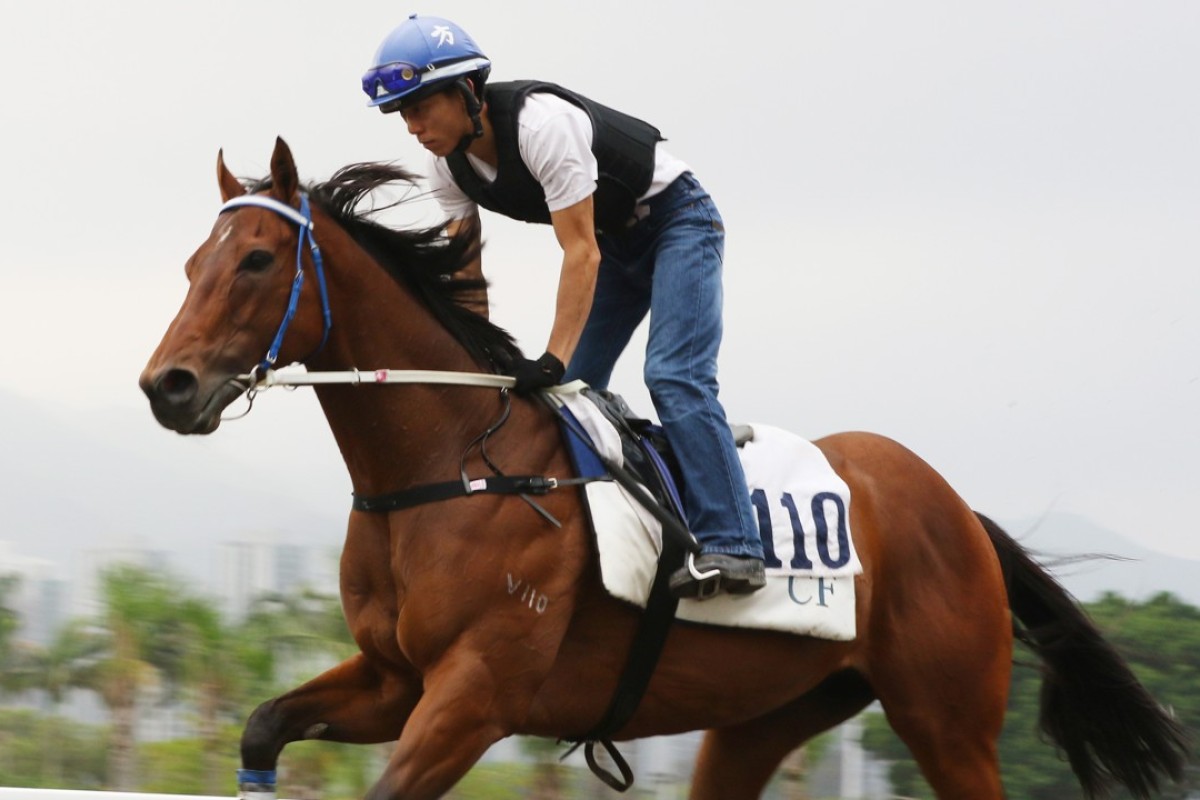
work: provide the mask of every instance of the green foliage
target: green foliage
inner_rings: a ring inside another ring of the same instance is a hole
[[[347,658],[357,650],[345,621],[339,598],[305,589],[296,592],[263,596],[254,603],[250,613],[235,633],[238,659],[252,669],[254,696],[260,701],[291,687],[333,662]],[[302,674],[297,674],[297,664],[302,669],[306,668]]]
[[[1186,604],[1169,593],[1162,593],[1141,604],[1134,603],[1109,592],[1095,603],[1087,606],[1089,613],[1119,651],[1126,654],[1135,673],[1152,695],[1172,711],[1187,730],[1200,734],[1200,609]]]
[[[532,784],[533,765],[505,763],[478,765],[467,774],[453,789],[447,796],[448,800],[524,800],[529,796],[528,787]]]
[[[27,710],[0,710],[0,785],[34,788],[71,788],[89,790],[103,789],[106,784],[107,735],[103,729],[77,724],[58,717],[46,716]]]
[[[20,624],[19,615],[11,608],[11,598],[19,584],[19,577],[15,575],[2,575],[0,579],[0,672],[6,672],[13,655],[13,638]]]
[[[105,612],[98,625],[111,636],[114,650],[127,657],[142,661],[158,670],[171,686],[179,685],[186,655],[187,639],[184,620],[180,617],[180,588],[168,577],[131,565],[118,565],[102,572],[101,589]]]
[[[924,781],[916,764],[906,747],[889,726],[883,714],[869,713],[864,716],[864,727],[862,739],[862,747],[876,758],[892,762],[889,773],[893,794],[914,800],[933,800],[933,794]]]
[[[547,761],[540,764],[526,763],[485,763],[476,765],[447,795],[447,800],[547,800],[551,798],[610,798],[625,797],[608,788],[587,769],[558,763],[557,755],[555,761],[556,778],[552,785],[547,784],[544,771]],[[645,795],[645,791],[638,792],[638,783],[627,795],[633,797]],[[562,755],[562,746],[558,745],[556,751],[558,755]]]
[[[238,745],[240,730],[235,726],[228,726],[221,733],[221,755],[215,764],[204,758],[206,743],[196,738],[182,739],[163,742],[146,743],[139,746],[139,761],[152,767],[141,771],[138,792],[197,795],[209,793],[213,769],[217,771],[222,793],[232,795],[236,787],[236,770],[239,766]]]
[[[375,777],[368,768],[374,756],[380,758],[380,769],[385,755],[382,749],[356,745],[317,741],[303,741],[290,744],[281,755],[278,768],[281,794],[294,797],[319,796],[327,800],[351,800],[363,797]]]

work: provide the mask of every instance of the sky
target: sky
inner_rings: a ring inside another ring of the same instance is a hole
[[[383,37],[412,11],[450,17],[467,29],[494,62],[493,79],[549,79],[656,124],[712,194],[726,221],[725,338],[721,358],[722,397],[731,420],[772,424],[811,438],[855,428],[891,436],[930,461],[975,508],[997,518],[1035,519],[1054,510],[1080,514],[1157,551],[1200,559],[1194,504],[1200,478],[1200,92],[1200,3],[1162,2],[749,2],[723,7],[686,0],[578,4],[558,2],[317,3],[304,0],[186,3],[43,0],[5,7],[0,28],[0,68],[4,77],[0,273],[0,390],[85,422],[119,414],[156,427],[136,379],[184,296],[183,264],[208,234],[219,205],[214,166],[219,148],[237,175],[262,176],[276,135],[289,142],[302,177],[318,181],[351,161],[394,161],[421,171],[426,157],[398,120],[368,108],[358,82]],[[223,425],[210,441],[181,443],[162,430],[163,459],[187,459],[188,448],[243,464],[250,458],[276,482],[309,496],[328,484],[330,508],[345,509],[348,482],[310,391],[265,394],[249,418]],[[492,316],[534,354],[545,349],[560,258],[551,230],[484,215],[485,272],[492,281]],[[640,376],[644,330],[620,365],[612,385],[642,413],[652,413]],[[436,203],[416,195],[405,207],[412,221],[437,221]]]

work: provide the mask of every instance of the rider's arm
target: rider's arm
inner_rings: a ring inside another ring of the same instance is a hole
[[[557,295],[556,311],[547,349],[565,365],[569,363],[578,343],[590,310],[601,256],[594,232],[593,200],[591,194],[579,202],[551,213],[551,219],[555,234],[563,253],[562,264]]]
[[[591,151],[592,127],[590,119],[583,110],[562,98],[546,93],[534,93],[528,97],[521,112],[518,139],[523,161],[543,189],[555,234],[563,253],[555,315],[547,349],[565,365],[569,363],[578,343],[592,303],[600,255],[594,231],[593,200],[599,168]]]

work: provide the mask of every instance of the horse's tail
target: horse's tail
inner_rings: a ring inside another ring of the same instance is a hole
[[[1009,604],[1014,616],[1014,634],[1041,658],[1043,679],[1039,726],[1065,753],[1088,798],[1102,794],[1114,782],[1124,785],[1137,798],[1149,798],[1157,789],[1162,775],[1180,781],[1187,758],[1186,732],[1170,713],[1153,699],[1120,656],[1061,585],[991,519],[977,513],[999,557],[1008,590]]]

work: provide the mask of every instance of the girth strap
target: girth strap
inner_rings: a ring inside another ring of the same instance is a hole
[[[576,744],[562,756],[563,760],[583,744],[586,762],[592,772],[615,791],[624,792],[634,784],[632,771],[610,739],[631,720],[638,707],[656,668],[679,602],[669,591],[670,574],[683,563],[686,555],[682,542],[674,537],[663,537],[663,548],[649,596],[632,641],[628,658],[605,716],[594,728],[582,736],[568,738]],[[604,748],[620,772],[619,778],[597,763],[594,752],[596,744]]]
[[[368,512],[388,512],[407,508],[426,503],[483,493],[543,495],[556,488],[581,483],[580,479],[561,480],[543,476],[507,476],[501,475],[487,478],[473,479],[426,484],[381,495],[369,496],[354,495],[353,510]]]

